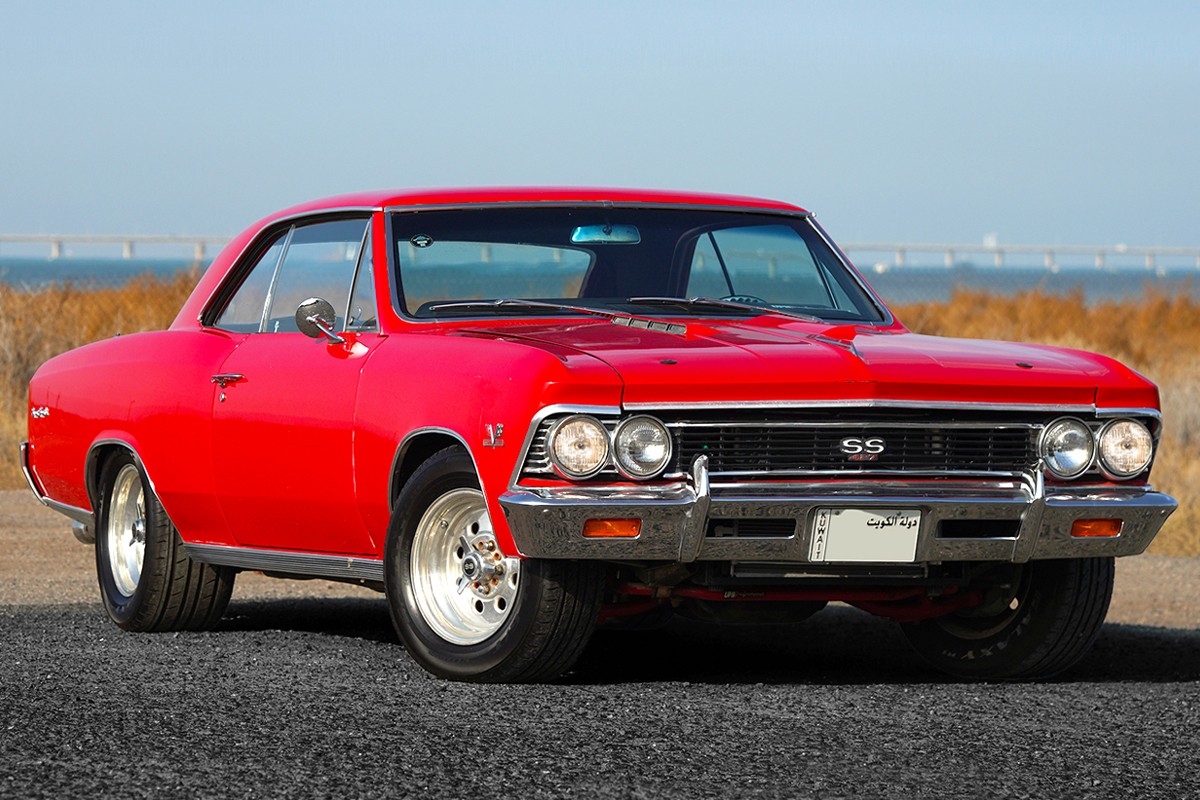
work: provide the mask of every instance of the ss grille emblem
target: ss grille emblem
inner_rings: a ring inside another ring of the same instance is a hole
[[[885,441],[878,437],[865,438],[855,437],[842,438],[839,444],[840,451],[847,456],[849,461],[876,461],[885,452],[886,446]]]

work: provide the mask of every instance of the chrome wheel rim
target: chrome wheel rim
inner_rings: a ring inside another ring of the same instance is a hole
[[[112,491],[106,530],[108,561],[116,589],[123,597],[131,597],[139,585],[144,560],[146,532],[145,496],[139,471],[133,464],[127,464],[118,472]]]
[[[520,563],[518,559],[505,556],[496,543],[483,495],[478,489],[455,489],[441,496],[425,511],[415,531],[410,558],[411,583],[415,605],[425,623],[442,639],[456,645],[473,645],[485,641],[501,628],[511,612],[519,590]]]

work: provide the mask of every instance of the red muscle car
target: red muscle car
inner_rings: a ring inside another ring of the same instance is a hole
[[[29,437],[21,456],[30,487],[44,503],[74,519],[78,538],[94,543],[101,598],[112,620],[131,631],[196,630],[219,621],[239,570],[358,582],[385,592],[396,629],[412,657],[437,676],[482,681],[550,680],[572,667],[597,623],[650,624],[677,613],[715,621],[800,620],[835,600],[899,621],[917,651],[945,672],[982,679],[1029,679],[1059,674],[1084,656],[1104,621],[1113,584],[1113,557],[1142,553],[1177,504],[1148,483],[1161,423],[1156,386],[1110,358],[1060,348],[929,337],[908,332],[806,211],[786,203],[741,197],[601,189],[467,189],[368,193],[313,202],[269,216],[234,239],[214,261],[169,329],[109,339],[54,357],[39,369],[29,387]]]

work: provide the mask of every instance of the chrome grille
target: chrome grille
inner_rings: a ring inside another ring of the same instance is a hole
[[[697,454],[708,456],[710,474],[727,476],[850,475],[889,473],[932,475],[949,474],[1015,474],[1029,471],[1038,462],[1037,441],[1043,426],[1051,417],[1031,419],[1002,414],[956,415],[934,412],[861,411],[838,420],[836,412],[781,412],[770,419],[735,413],[683,419],[656,413],[672,433],[674,456],[665,476],[682,477]],[[532,438],[522,472],[530,475],[553,473],[547,453],[547,435],[555,417],[541,422]],[[845,439],[882,440],[882,453],[857,455],[845,452],[842,444]],[[608,466],[597,479],[611,479],[617,472]],[[617,419],[601,420],[611,432],[616,427]]]
[[[708,456],[710,472],[727,474],[912,472],[917,473],[1014,473],[1029,469],[1037,460],[1036,449],[1038,426],[1027,424],[994,425],[837,423],[829,425],[809,423],[754,424],[676,423],[669,425],[676,443],[674,471],[683,471],[698,454]],[[869,440],[879,452],[848,453],[842,444],[850,439],[850,447],[864,447]]]

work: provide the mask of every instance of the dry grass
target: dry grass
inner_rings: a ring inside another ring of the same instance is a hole
[[[19,442],[25,439],[28,382],[39,365],[52,356],[79,346],[115,335],[166,328],[174,318],[200,276],[195,272],[184,272],[166,280],[148,274],[120,288],[98,288],[75,285],[57,285],[34,291],[17,290],[0,283],[0,384],[10,388],[0,399],[0,486],[13,488],[24,485],[19,463]]]
[[[931,334],[1037,342],[1095,351],[1116,357],[1159,383],[1167,426],[1155,472],[1156,486],[1174,495],[1182,505],[1152,547],[1152,552],[1169,555],[1200,555],[1200,460],[1194,454],[1200,439],[1200,305],[1189,299],[1152,293],[1122,302],[1086,306],[1081,295],[1066,298],[1034,291],[1009,298],[978,292],[956,292],[949,302],[898,306],[897,315],[913,330]],[[28,293],[0,286],[0,384],[11,388],[0,401],[0,486],[13,487],[24,485],[17,461],[17,444],[25,437],[26,385],[37,365],[55,354],[112,335],[167,327],[199,276],[191,272],[171,279],[143,278],[117,289],[58,286]]]

